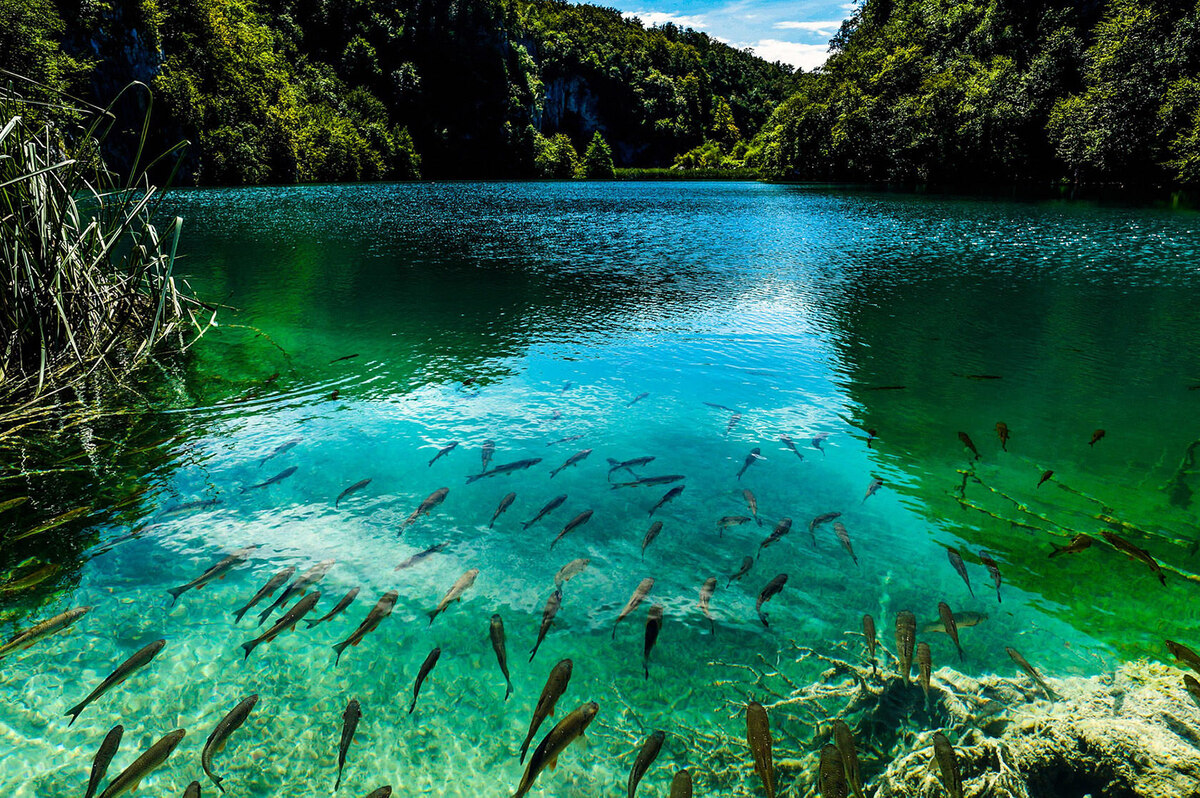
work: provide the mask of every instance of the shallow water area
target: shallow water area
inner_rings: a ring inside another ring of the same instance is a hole
[[[771,699],[817,677],[819,665],[795,662],[795,645],[861,662],[861,616],[871,613],[889,650],[897,611],[912,610],[937,667],[1016,676],[1008,645],[1050,677],[1090,676],[1137,657],[1167,660],[1164,637],[1199,645],[1195,440],[1200,439],[1199,217],[1189,213],[1068,203],[1014,203],[764,184],[446,184],[177,191],[166,211],[186,217],[183,270],[197,292],[228,307],[188,357],[161,372],[154,410],[171,429],[132,519],[90,527],[98,541],[37,596],[0,594],[15,631],[75,605],[95,608],[71,630],[0,662],[0,793],[18,798],[82,794],[95,747],[116,722],[127,728],[110,776],[171,729],[188,729],[182,745],[144,785],[156,795],[176,795],[201,774],[200,751],[214,724],[244,696],[259,693],[258,707],[215,761],[229,796],[331,795],[343,710],[356,697],[364,713],[338,795],[363,795],[384,783],[411,795],[511,796],[523,772],[515,758],[543,683],[557,660],[574,660],[571,685],[533,744],[570,710],[593,699],[601,710],[587,737],[540,778],[531,795],[617,795],[643,738],[662,728],[668,741],[641,790],[664,795],[676,767],[691,768],[700,794],[760,795],[749,757],[714,756],[714,747],[744,737],[746,698]],[[346,612],[309,630],[306,623],[242,657],[272,596],[235,623],[233,614],[282,566],[304,570],[333,559],[311,620],[325,614],[353,586],[362,590]],[[70,728],[65,713],[138,648],[163,637],[168,644],[150,665],[88,707]],[[778,757],[809,754],[810,717],[772,714]],[[578,557],[591,563],[563,586],[562,606],[533,661],[528,661],[559,567]],[[987,618],[961,630],[963,661],[946,635],[923,632],[940,602]],[[335,663],[335,651],[387,590],[400,594],[393,613]],[[234,550],[259,546],[224,578],[172,600],[169,594]],[[514,694],[509,698],[487,633],[493,612],[503,616]],[[1107,529],[1153,554],[1167,583],[1102,540]],[[39,478],[14,471],[4,490],[34,497],[19,519],[36,518]],[[496,443],[491,467],[537,458],[531,467],[479,479],[486,440]],[[642,670],[647,610],[663,605],[663,629]],[[478,580],[431,623],[437,601],[472,567]],[[417,669],[436,645],[443,651],[409,715]],[[618,625],[617,615],[643,577],[655,578],[649,597]],[[753,492],[761,520],[718,530],[721,516],[750,516],[744,490]],[[853,555],[826,522],[809,531],[811,519],[840,511]],[[1047,556],[1082,531],[1097,541],[1079,554]],[[716,576],[712,626],[698,607],[699,588]],[[782,590],[755,612],[758,593],[779,573],[789,575]],[[406,525],[424,499],[445,486],[445,501]],[[617,488],[638,478],[682,474],[680,482]],[[994,557],[1004,578],[998,592],[978,553]],[[962,552],[970,587],[951,566],[945,547]],[[568,521],[587,509],[593,517],[550,546]],[[782,518],[794,524],[776,543],[760,546]],[[445,548],[398,572],[403,560],[444,542]],[[758,557],[745,578],[728,583],[746,555]],[[651,463],[613,471],[608,463],[646,456]],[[525,528],[543,506],[563,493],[563,504]],[[663,530],[643,551],[643,537],[655,520]],[[502,496],[517,498],[489,527]],[[572,454],[591,454],[551,476]],[[684,492],[650,513],[676,485]]]

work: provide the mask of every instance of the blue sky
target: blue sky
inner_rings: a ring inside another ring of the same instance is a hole
[[[590,0],[618,9],[627,16],[638,16],[647,26],[669,22],[697,29],[739,48],[752,47],[758,55],[772,61],[778,60],[809,70],[825,61],[828,41],[856,5],[848,0],[609,0]]]

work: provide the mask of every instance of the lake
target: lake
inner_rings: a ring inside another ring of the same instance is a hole
[[[1200,485],[1200,215],[1066,202],[1012,202],[753,183],[442,183],[175,191],[163,211],[185,217],[179,269],[199,295],[220,306],[215,327],[183,357],[165,360],[144,376],[135,424],[100,415],[52,440],[55,467],[31,466],[32,448],[6,447],[1,498],[33,497],[0,519],[13,536],[79,504],[93,513],[1,549],[0,616],[12,633],[74,606],[95,608],[70,630],[2,661],[0,793],[18,798],[83,794],[95,749],[114,723],[126,731],[110,776],[173,728],[189,730],[178,750],[145,784],[153,795],[177,795],[201,773],[199,752],[217,720],[252,692],[260,702],[214,765],[230,796],[329,796],[335,784],[342,715],[352,697],[363,711],[338,794],[360,796],[385,783],[404,795],[511,796],[523,773],[516,757],[550,668],[570,657],[574,673],[551,724],[588,700],[601,706],[584,746],[572,746],[530,795],[615,795],[647,734],[662,728],[667,740],[641,791],[664,796],[676,768],[691,768],[701,795],[762,795],[743,745],[745,700],[773,701],[819,676],[823,663],[797,658],[798,646],[859,664],[863,614],[872,615],[889,650],[897,611],[912,610],[936,667],[1018,676],[1008,645],[1050,677],[1092,675],[1134,658],[1168,659],[1162,640],[1200,641],[1197,496]],[[242,651],[285,612],[257,624],[273,595],[236,622],[234,615],[281,568],[300,575],[326,560],[314,621],[354,587],[361,592],[339,616]],[[152,663],[71,719],[64,715],[128,657],[158,638],[167,642]],[[780,709],[771,715],[778,758],[807,755],[812,719]],[[961,627],[962,661],[948,635],[923,632],[941,603],[987,618]],[[335,651],[389,590],[397,593],[393,612],[335,662]],[[562,585],[561,607],[530,662],[559,568],[581,557],[590,562]],[[509,699],[488,632],[493,613],[503,618],[513,691]],[[254,546],[221,580],[170,596],[228,554]],[[1105,530],[1151,553],[1163,576],[1104,541]],[[469,568],[478,578],[432,622],[429,614]],[[442,652],[409,714],[417,671],[435,646]],[[647,611],[662,606],[661,634],[645,659]],[[617,616],[643,579],[655,580],[646,599],[618,624]],[[1082,532],[1096,541],[1079,552],[1048,557]],[[758,594],[780,573],[789,579],[758,611]],[[717,580],[706,619],[697,597],[710,576]],[[998,589],[979,553],[991,555],[1003,576]],[[471,477],[516,462],[513,473]],[[946,550],[960,553],[968,586]],[[865,774],[885,765],[865,755]]]

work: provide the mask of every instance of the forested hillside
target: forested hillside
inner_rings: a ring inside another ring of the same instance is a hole
[[[207,183],[253,183],[425,176],[572,176],[583,169],[581,153],[590,148],[598,162],[586,166],[593,174],[608,168],[602,156],[610,148],[617,166],[669,166],[677,155],[712,140],[729,147],[751,137],[797,84],[791,70],[721,44],[703,34],[670,26],[648,30],[613,10],[548,0],[11,0],[0,0],[0,66],[104,103],[132,78],[151,85],[155,98],[153,139],[162,149],[183,137],[193,142],[185,166],[186,180]]]
[[[1061,181],[1132,186],[1186,185],[1200,183],[1200,6],[1193,0],[967,0],[866,0],[832,42],[834,52],[821,73],[803,76],[800,90],[781,105],[750,147],[750,162],[776,178],[958,183],[963,184]]]

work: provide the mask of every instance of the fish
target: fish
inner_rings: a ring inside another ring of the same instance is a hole
[[[693,798],[693,787],[692,778],[688,770],[684,769],[675,773],[670,787],[669,798]]]
[[[645,534],[642,543],[642,557],[644,560],[644,554],[647,547],[658,535],[661,531],[663,525],[661,521],[657,521],[653,523]]]
[[[856,566],[859,564],[856,556],[853,550],[848,532],[845,526],[840,521],[836,521],[832,524],[836,534],[844,549],[851,557]]]
[[[340,787],[343,770],[349,749],[362,716],[360,702],[353,697],[348,703],[342,717],[342,726],[338,752],[338,768],[337,779],[335,783],[335,793]]]
[[[900,671],[905,683],[909,682],[914,648],[916,629],[915,615],[909,610],[902,610],[897,614],[895,626],[896,649]]]
[[[567,494],[561,494],[552,499],[530,520],[523,523],[523,529],[527,529],[535,523],[540,520],[548,514],[559,507],[567,500]]]
[[[119,748],[124,731],[123,725],[118,724],[107,733],[94,757],[85,798],[93,798],[100,784],[107,773],[108,768]]]
[[[591,518],[593,514],[593,510],[589,509],[580,513],[568,522],[560,532],[550,544],[551,549],[570,532],[588,522]]]
[[[649,609],[645,628],[644,640],[643,663],[645,678],[649,679],[648,663],[651,652],[655,645],[663,623],[663,605],[655,604]]]
[[[256,484],[242,487],[242,492],[246,492],[253,489],[268,487],[284,480],[293,475],[299,468],[295,466],[291,466],[265,481]]]
[[[804,460],[804,455],[800,452],[791,438],[786,435],[780,435],[779,439],[784,445],[788,449],[798,456],[800,460]]]
[[[999,380],[1003,377],[999,375],[983,374],[970,374],[952,373],[952,375],[968,379],[977,380]]]
[[[873,448],[872,443],[878,436],[876,430],[872,428],[867,430],[868,436],[866,442],[868,448]]]
[[[575,465],[584,460],[591,454],[592,449],[584,449],[569,457],[560,467],[553,469],[550,473],[551,478],[566,468]]]
[[[573,577],[584,570],[590,562],[590,558],[578,558],[567,563],[559,569],[554,578],[556,588],[561,589],[563,585]]]
[[[160,639],[147,645],[134,654],[120,665],[97,687],[80,703],[68,710],[65,714],[72,718],[68,725],[72,725],[85,708],[101,697],[111,689],[121,684],[138,671],[150,663],[161,651],[166,643],[166,639]]]
[[[717,586],[717,581],[716,577],[710,577],[704,583],[700,589],[699,594],[699,606],[703,614],[710,622],[712,634],[715,634],[715,620],[712,615],[709,608],[710,600]]]
[[[244,724],[260,698],[257,694],[252,694],[238,703],[235,707],[220,720],[207,739],[201,752],[201,762],[202,770],[222,793],[225,791],[222,785],[224,778],[216,775],[213,771],[213,764],[212,759],[215,753],[219,753],[225,748],[231,735]]]
[[[964,660],[965,656],[959,640],[958,631],[953,612],[947,604],[943,601],[938,604],[939,617],[943,627],[954,643],[958,651],[960,660]]]
[[[703,402],[704,405],[709,407],[715,409],[723,410],[729,412],[736,412],[735,410],[726,406],[720,404],[709,402]],[[1200,388],[1200,386],[1196,387]]]
[[[557,702],[565,692],[569,684],[573,670],[573,663],[571,659],[562,659],[552,668],[545,685],[542,690],[532,715],[530,727],[521,747],[519,762],[523,764],[530,744],[538,729],[547,717],[553,716]]]
[[[815,529],[823,524],[834,520],[841,517],[842,512],[826,512],[815,517],[810,521],[809,526],[810,536],[812,540],[812,544],[815,548],[817,544],[815,534]]]
[[[742,414],[734,412],[727,424],[724,434],[728,435],[735,426],[741,421]]]
[[[422,516],[426,515],[441,504],[442,504],[448,494],[448,488],[442,487],[431,493],[405,521],[401,528],[406,528],[412,524]]]
[[[745,556],[741,565],[737,571],[730,577],[727,583],[728,588],[732,581],[739,580],[747,574],[751,569],[755,562],[755,558],[750,556]]]
[[[1193,670],[1200,674],[1200,656],[1188,647],[1174,641],[1166,640],[1165,643],[1168,650],[1177,661],[1184,663]]]
[[[955,750],[943,733],[939,731],[933,734],[933,744],[934,754],[941,776],[942,783],[951,798],[963,798],[963,790]]]
[[[918,680],[921,686],[927,703],[931,682],[932,663],[931,654],[931,650],[927,642],[920,642],[917,646]]]
[[[684,479],[684,475],[666,475],[662,476],[647,477],[628,482],[614,483],[610,486],[614,489],[626,487],[639,487],[654,486],[673,483]]]
[[[222,504],[222,500],[218,498],[194,501],[181,504],[166,508],[159,514],[158,519],[163,520],[181,514],[195,510],[204,510],[213,508]]]
[[[584,436],[581,434],[578,434],[569,436],[547,443],[548,447],[563,443],[567,443],[581,440]]]
[[[600,706],[595,702],[590,702],[574,710],[558,723],[536,748],[516,791],[511,798],[522,798],[529,792],[538,776],[547,767],[554,767],[563,751],[576,739],[584,736],[586,729],[596,716]]]
[[[828,744],[822,748],[819,760],[818,771],[818,778],[820,786],[820,794],[822,798],[847,798],[850,792],[845,773],[845,767],[842,755],[836,745]]]
[[[441,448],[429,462],[428,466],[432,466],[436,461],[452,452],[458,445],[459,441],[452,441],[451,443]]]
[[[563,385],[560,390],[560,393],[564,393],[568,390],[573,386],[573,381],[565,381]]]
[[[757,525],[762,526],[762,521],[758,515],[758,509],[756,497],[750,489],[743,489],[743,496],[752,515]]]
[[[772,753],[772,743],[767,712],[760,703],[750,700],[747,706],[747,741],[753,759],[755,770],[762,783],[768,798],[775,798],[775,778]]]
[[[13,509],[28,502],[30,497],[26,496],[22,496],[0,502],[0,513]]]
[[[965,432],[961,431],[957,433],[959,439],[966,448],[972,452],[975,460],[980,460],[980,455],[969,435]]]
[[[612,633],[612,637],[614,640],[617,627],[621,621],[637,608],[649,593],[653,586],[655,581],[651,576],[642,580],[637,587],[615,621]]]
[[[245,654],[244,659],[248,660],[251,653],[260,645],[269,642],[283,632],[293,628],[304,615],[308,614],[319,600],[321,595],[320,591],[315,591],[302,598],[266,632],[254,640],[242,644]]]
[[[661,508],[669,502],[681,495],[685,487],[681,485],[672,488],[649,510],[648,515],[652,516],[657,510]]]
[[[516,492],[508,492],[501,500],[489,523],[489,529],[493,527],[497,518],[509,508],[515,500],[516,496]]]
[[[509,475],[518,471],[527,469],[542,462],[542,458],[529,458],[498,466],[475,475],[471,475],[467,477],[467,483],[470,484],[480,479],[504,475]]]
[[[299,577],[292,582],[259,617],[259,625],[263,624],[276,608],[282,607],[294,596],[303,596],[308,587],[321,581],[335,564],[335,560],[331,559],[322,561],[311,567]]]
[[[317,625],[332,619],[345,610],[354,600],[362,588],[356,586],[347,592],[327,614],[316,620],[306,621],[309,629]]]
[[[354,493],[366,487],[371,483],[372,479],[368,478],[359,481],[353,484],[342,491],[335,500],[335,508],[339,505],[341,500]]]
[[[635,798],[637,787],[647,771],[658,757],[665,741],[665,732],[661,730],[656,730],[646,739],[635,758],[627,782],[627,798]]]
[[[632,469],[636,467],[644,466],[655,460],[655,456],[645,456],[623,461],[619,461],[612,458],[606,458],[609,465],[608,477],[610,481],[613,473],[622,470],[627,470],[636,477]]]
[[[822,452],[823,456],[826,454],[821,444],[829,437],[828,433],[820,433],[812,438],[810,442],[812,447]]]
[[[780,592],[789,579],[787,573],[780,573],[771,580],[763,589],[758,596],[756,604],[756,611],[760,620],[765,627],[769,626],[767,619],[762,610],[762,605],[768,601],[774,596]]]
[[[877,645],[877,638],[875,621],[871,615],[865,614],[862,619],[863,633],[867,648],[868,655],[871,661],[873,673],[876,671],[876,664],[875,653]]]
[[[744,516],[724,516],[717,521],[717,526],[720,536],[723,536],[723,531],[728,528],[741,525],[750,522],[753,518]]]
[[[1007,452],[1007,443],[1010,437],[1009,428],[1005,422],[997,422],[995,428],[1003,450]]]
[[[1016,650],[1010,647],[1006,647],[1006,651],[1012,660],[1040,687],[1050,700],[1057,700],[1057,696],[1047,683],[1039,672]]]
[[[879,488],[884,484],[881,478],[875,478],[869,485],[863,499],[863,504],[869,498],[877,492]]]
[[[996,590],[998,603],[1002,603],[1000,589],[1002,578],[998,565],[994,559],[985,551],[979,551],[980,562],[986,567],[994,582]]]
[[[965,565],[961,556],[955,548],[950,547],[946,547],[948,558],[952,566],[962,579],[968,588],[970,595],[974,598],[973,591]]]
[[[1053,470],[1045,470],[1042,474],[1036,486],[1036,487],[1040,488],[1042,484],[1049,480],[1053,476],[1054,472]]]
[[[365,637],[369,633],[377,628],[381,622],[393,612],[395,604],[398,598],[398,591],[392,590],[384,594],[352,634],[345,640],[333,646],[336,653],[335,666],[340,662],[340,657],[348,647],[357,646]]]
[[[201,798],[201,788],[199,780],[193,780],[185,789],[183,796],[183,798]]]
[[[544,607],[542,619],[536,643],[531,652],[529,661],[532,662],[552,623],[560,608],[563,595],[560,589],[556,589],[548,599]]]
[[[742,467],[737,474],[737,478],[739,481],[747,469],[755,462],[761,459],[765,459],[761,454],[761,449],[758,447],[754,447],[750,452],[745,459]]]
[[[334,359],[330,361],[330,365],[331,364],[348,360],[356,358],[359,356],[358,353],[353,353],[351,354],[345,355]]]
[[[0,584],[0,595],[5,595],[29,589],[49,579],[61,570],[61,566],[54,563],[46,563],[19,577]],[[32,562],[38,562],[37,558],[31,558]]]
[[[167,590],[172,597],[172,607],[182,594],[192,589],[200,589],[215,579],[222,579],[235,566],[243,561],[254,551],[260,547],[257,545],[252,545],[237,550],[206,570],[199,576],[184,585]]]
[[[489,439],[484,441],[481,447],[481,471],[485,473],[494,457],[496,448],[496,444],[494,440]]]
[[[164,736],[143,753],[127,768],[111,781],[99,798],[114,798],[137,787],[148,775],[165,763],[186,734],[185,730],[179,729]]]
[[[301,443],[302,439],[297,437],[289,440],[277,446],[267,455],[259,461],[259,467],[278,455],[285,453]]]
[[[248,603],[235,612],[235,623],[239,622],[250,609],[265,598],[271,595],[294,575],[295,566],[288,566],[275,573],[259,591],[252,597]]]
[[[448,547],[449,542],[443,542],[434,545],[425,550],[411,556],[397,566],[394,570],[399,571],[414,566],[429,557],[444,550]]]
[[[975,626],[988,618],[987,614],[971,611],[965,611],[952,613],[952,617],[955,625],[958,629]],[[923,625],[920,630],[922,634],[931,633],[947,633],[946,627],[943,621],[939,617],[939,620],[929,622]]]
[[[833,740],[840,755],[846,780],[857,798],[865,798],[862,783],[859,759],[857,753],[854,735],[848,724],[844,720],[838,719],[833,721]]]
[[[1100,440],[1105,437],[1106,433],[1104,429],[1096,429],[1093,433],[1089,442],[1089,446],[1094,446],[1094,444]]]
[[[70,609],[33,626],[17,633],[0,647],[0,659],[19,651],[25,650],[43,640],[69,628],[93,609],[90,605]]]
[[[778,522],[770,535],[760,543],[757,557],[760,556],[764,548],[773,544],[790,532],[792,524],[792,519],[784,517]]]
[[[1160,581],[1162,585],[1166,585],[1165,576],[1159,564],[1148,551],[1142,549],[1113,533],[1101,530],[1101,535],[1116,549],[1134,560],[1139,561],[1147,565]]]
[[[1186,690],[1192,698],[1197,707],[1200,708],[1200,683],[1194,677],[1189,674],[1185,674],[1183,678],[1184,685]]]
[[[393,793],[391,785],[385,785],[373,791],[365,797],[368,798],[391,798]]]
[[[423,683],[436,664],[441,653],[440,647],[435,647],[427,656],[420,667],[414,684],[413,693],[413,699],[408,712],[410,715],[414,712],[421,687]]]
[[[632,399],[628,402],[626,406],[630,407],[641,400],[649,396],[649,392],[643,392]]]
[[[1093,538],[1086,534],[1080,533],[1073,536],[1070,542],[1065,546],[1057,546],[1051,543],[1052,552],[1047,556],[1051,558],[1064,554],[1068,554],[1079,553],[1091,546],[1093,542]]]
[[[493,614],[490,621],[489,636],[502,673],[506,681],[506,692],[503,700],[507,701],[513,690],[507,662],[506,643],[506,637],[502,617],[498,614]]]
[[[340,390],[334,389],[329,395],[328,399],[332,401],[336,401],[340,396]]]
[[[472,568],[461,575],[443,597],[435,609],[430,612],[430,626],[438,615],[445,611],[450,604],[461,600],[463,593],[473,585],[479,573],[479,569]]]

